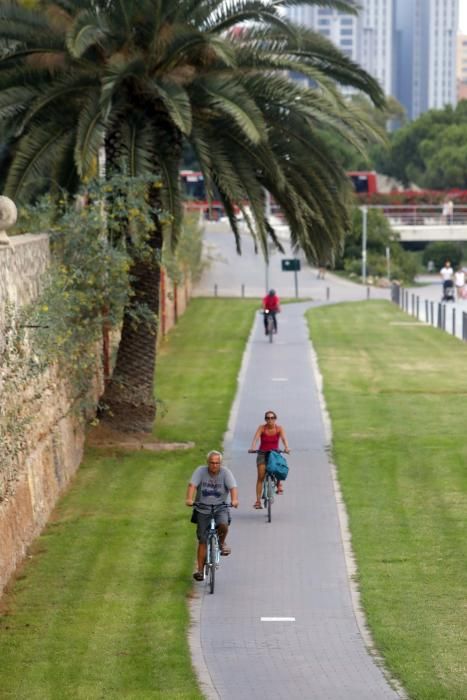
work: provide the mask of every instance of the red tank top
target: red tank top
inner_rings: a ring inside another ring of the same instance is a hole
[[[276,425],[276,432],[274,435],[270,435],[266,434],[265,430],[261,433],[259,450],[262,451],[267,451],[278,450],[279,446],[280,431],[280,427]]]

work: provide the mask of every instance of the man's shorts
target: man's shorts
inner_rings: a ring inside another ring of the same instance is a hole
[[[199,542],[206,545],[207,539],[207,534],[210,526],[211,516],[209,513],[204,513],[197,511],[197,537]],[[230,525],[230,520],[228,508],[223,508],[225,509],[218,510],[215,515],[216,525],[217,526],[221,524]]]

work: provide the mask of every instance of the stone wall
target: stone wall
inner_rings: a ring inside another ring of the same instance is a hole
[[[72,410],[73,397],[65,382],[59,378],[55,369],[51,368],[41,379],[40,392],[35,392],[33,387],[24,393],[23,401],[33,418],[28,427],[25,447],[18,457],[11,481],[0,496],[0,593],[26,554],[28,546],[45,525],[58,498],[70,482],[82,459],[85,436],[85,429]],[[20,306],[36,298],[40,290],[42,277],[50,262],[48,235],[16,235],[10,238],[11,245],[0,248],[0,331],[2,323],[2,310],[7,302]],[[164,274],[161,286],[161,335],[165,334],[185,309],[192,289],[188,283],[174,289]],[[96,401],[103,388],[101,366],[103,357],[96,357],[96,384],[94,388]],[[2,460],[2,445],[0,445],[0,469]]]
[[[17,306],[26,304],[36,298],[40,289],[41,278],[49,264],[50,257],[48,236],[44,234],[11,236],[9,246],[0,246],[0,319],[2,310],[7,301]]]
[[[26,388],[21,402],[32,418],[28,423],[25,446],[16,461],[14,470],[8,474],[9,483],[1,482],[2,490],[0,505],[0,592],[26,553],[28,546],[44,526],[60,494],[69,482],[81,461],[84,442],[84,428],[71,410],[72,400],[66,386],[58,377],[52,367],[39,381],[37,386]],[[42,280],[50,261],[49,243],[48,236],[28,234],[10,237],[10,245],[0,247],[0,328],[2,320],[2,313],[7,303],[19,307],[34,300],[39,294]],[[0,469],[2,449],[0,444]]]

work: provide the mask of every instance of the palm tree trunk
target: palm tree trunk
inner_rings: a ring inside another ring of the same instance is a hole
[[[147,243],[152,254],[134,260],[130,270],[131,286],[130,297],[124,312],[121,336],[117,354],[116,363],[111,379],[107,385],[101,401],[101,418],[114,429],[125,432],[151,432],[156,414],[156,405],[154,397],[154,378],[156,357],[157,321],[159,306],[160,267],[163,238],[161,224],[156,221],[156,227]],[[150,318],[142,320],[137,317],[143,304],[150,313]]]

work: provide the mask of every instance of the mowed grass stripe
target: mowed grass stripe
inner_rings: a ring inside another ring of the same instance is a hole
[[[414,700],[465,700],[467,693],[467,456],[466,425],[467,391],[467,345],[439,330],[403,322],[412,320],[388,302],[365,302],[314,309],[309,312],[310,331],[324,378],[324,393],[331,417],[333,432],[333,452],[348,512],[363,604],[376,644],[394,675],[399,678]]]
[[[163,406],[155,434],[160,440],[193,441],[196,447],[186,451],[160,452],[105,450],[89,450],[73,484],[54,512],[51,522],[31,550],[32,555],[4,601],[0,618],[0,698],[28,700],[96,700],[101,698],[139,700],[158,698],[200,699],[187,644],[188,616],[187,599],[192,587],[191,576],[195,552],[195,534],[184,500],[187,481],[194,468],[204,461],[207,450],[221,446],[236,388],[241,359],[258,302],[253,300],[194,299],[169,338],[162,343],[157,372],[156,393]]]

